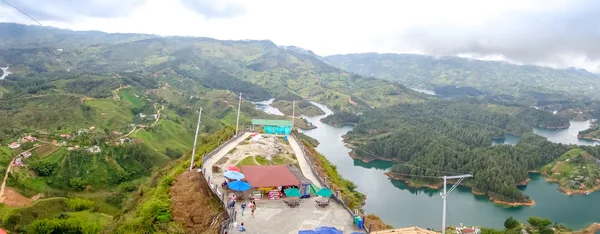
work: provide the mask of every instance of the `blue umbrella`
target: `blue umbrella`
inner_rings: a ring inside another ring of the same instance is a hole
[[[228,185],[229,188],[235,191],[245,191],[250,189],[251,187],[251,185],[249,183],[241,181],[232,181],[234,182],[230,182]]]
[[[302,230],[297,233],[301,234],[343,234],[343,232],[337,229],[332,227],[328,227],[324,226],[325,227],[320,227],[315,229],[314,231],[312,230]]]
[[[234,180],[240,180],[245,178],[245,177],[242,173],[235,171],[225,171],[224,173],[224,177]]]

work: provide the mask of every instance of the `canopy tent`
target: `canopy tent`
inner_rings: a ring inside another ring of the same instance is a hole
[[[251,185],[245,182],[241,181],[233,181],[228,184],[228,186],[231,190],[238,191],[245,191],[250,189],[251,187]]]
[[[300,234],[343,234],[343,232],[337,229],[332,227],[328,227],[324,226],[325,227],[321,227],[314,229],[316,230],[301,230],[297,233]]]
[[[319,196],[325,197],[329,197],[334,194],[333,193],[330,189],[326,188],[321,188],[320,190],[316,192],[316,195]]]
[[[248,165],[246,166],[242,166],[242,170],[246,176],[246,180],[249,182],[252,187],[271,187],[288,186],[292,185],[296,186],[301,185],[297,178],[293,175],[285,165],[263,166],[252,166]]]
[[[229,165],[231,166],[227,166],[226,169],[228,171],[234,171],[241,172],[240,168],[239,168],[235,165]]]
[[[245,175],[239,172],[235,171],[225,171],[223,175],[224,175],[224,177],[229,179],[236,180],[240,180],[245,178]]]
[[[298,189],[294,188],[289,188],[284,191],[287,197],[300,197],[301,195],[300,191]]]

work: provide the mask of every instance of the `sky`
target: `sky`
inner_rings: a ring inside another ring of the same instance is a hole
[[[370,0],[366,1],[348,0],[289,0],[283,1],[269,0],[37,0],[5,0],[45,25],[75,30],[98,30],[108,32],[146,33],[167,36],[173,35],[210,37],[220,39],[268,39],[279,45],[292,45],[311,50],[319,55],[377,52],[382,53],[412,53],[436,56],[456,56],[488,60],[499,60],[517,64],[541,65],[558,68],[577,67],[600,73],[600,14],[596,14],[600,6],[600,0],[435,0]],[[33,20],[0,1],[0,22],[12,22],[28,24],[36,24]]]

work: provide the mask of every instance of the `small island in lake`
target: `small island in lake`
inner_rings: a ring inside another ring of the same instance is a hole
[[[546,176],[548,182],[556,182],[560,185],[559,190],[569,195],[576,194],[588,194],[600,189],[600,159],[594,157],[584,150],[580,148],[574,148],[559,157],[556,161],[546,165],[540,170],[542,174]]]

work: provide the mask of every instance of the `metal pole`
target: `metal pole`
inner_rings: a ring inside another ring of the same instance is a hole
[[[446,200],[447,192],[446,187],[447,177],[445,176],[443,176],[443,185],[444,189],[442,197],[443,201],[443,209],[442,226],[442,234],[445,234],[446,220]]]
[[[444,190],[441,194],[443,201],[443,208],[442,227],[442,234],[445,234],[446,224],[446,200],[448,195],[466,178],[473,177],[473,175],[471,174],[463,174],[465,175],[447,176],[442,176],[443,182]],[[458,179],[458,181],[451,187],[449,191],[446,190],[447,186],[446,187],[447,179]]]
[[[190,170],[189,168],[190,172],[193,168],[195,154],[197,142],[199,127],[201,119],[202,109],[202,107],[201,106],[199,113],[198,121],[197,123],[197,127],[195,133],[194,145],[193,146],[192,157],[190,165]]]
[[[293,122],[292,128],[293,128],[295,121],[295,99],[293,102],[293,106],[292,119],[292,124]]]
[[[236,124],[236,136],[238,133],[239,117],[240,115],[241,102],[242,98],[242,93],[240,93],[238,106],[238,110]]]

